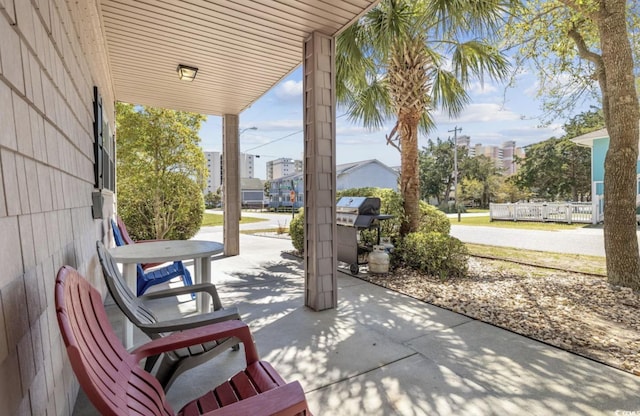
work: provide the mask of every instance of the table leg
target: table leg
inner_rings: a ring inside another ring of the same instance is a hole
[[[211,283],[211,257],[202,257],[200,258],[194,259],[194,264],[195,284],[204,283]],[[206,305],[203,301],[203,297],[198,295],[196,302],[197,310],[201,313],[205,313],[210,311],[210,299],[206,296]]]
[[[137,272],[136,263],[131,263],[127,264],[123,264],[123,270],[124,278],[134,295],[137,294]],[[125,348],[130,349],[133,345],[133,324],[124,316],[124,342]]]

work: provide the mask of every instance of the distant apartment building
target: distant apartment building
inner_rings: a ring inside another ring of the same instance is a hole
[[[281,158],[266,162],[266,176],[267,180],[271,180],[303,172],[303,164],[302,160],[293,159],[289,158]]]
[[[221,152],[208,152],[206,151],[204,152],[206,160],[208,173],[206,185],[205,194],[210,193],[215,193],[220,187],[222,183],[222,175],[221,156]]]
[[[524,158],[524,152],[521,148],[517,147],[515,141],[507,141],[502,144],[502,168],[505,175],[514,175],[517,171],[517,167],[516,158]]]
[[[223,161],[221,152],[210,152],[206,151],[204,152],[207,163],[208,176],[207,179],[207,185],[205,190],[205,194],[210,192],[214,193],[221,187],[223,180]],[[239,162],[240,166],[240,178],[254,178],[254,163],[255,155],[243,153],[240,153],[240,158]]]
[[[457,137],[457,143],[458,147],[464,147],[468,149],[469,153],[470,156],[474,156],[471,153],[472,149],[470,143],[470,136],[466,135],[461,135]]]
[[[458,146],[467,148],[469,157],[474,157],[482,155],[488,158],[494,162],[496,166],[505,176],[514,175],[517,171],[516,157],[524,158],[525,154],[522,148],[516,146],[516,142],[512,140],[503,142],[500,146],[490,145],[484,146],[480,144],[471,145],[470,136],[459,136],[457,142]]]

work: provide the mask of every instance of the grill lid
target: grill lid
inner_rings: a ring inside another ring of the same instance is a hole
[[[380,207],[381,203],[380,198],[366,197],[360,197],[344,196],[338,202],[336,208],[337,212],[342,213],[349,213],[361,215],[378,215],[380,211]]]

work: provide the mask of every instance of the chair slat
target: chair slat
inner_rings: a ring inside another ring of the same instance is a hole
[[[234,392],[233,388],[229,382],[225,382],[216,388],[214,392],[219,401],[222,407],[236,402],[240,400],[239,399]]]
[[[259,394],[255,387],[251,382],[248,376],[244,372],[240,372],[230,379],[231,383],[236,393],[241,399],[245,399],[249,397]]]
[[[248,366],[245,371],[252,381],[252,382],[257,389],[259,393],[269,390],[278,386],[278,385],[269,373],[261,364],[261,362],[257,362]]]
[[[220,408],[220,406],[213,392],[214,391],[210,391],[193,402],[197,402],[200,412],[203,414]]]

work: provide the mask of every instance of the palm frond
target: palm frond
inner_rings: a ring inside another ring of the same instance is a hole
[[[423,112],[420,122],[420,130],[425,134],[427,134],[434,130],[436,126],[436,124],[434,120],[431,115],[431,110],[428,109],[427,111]]]
[[[375,80],[366,87],[361,89],[355,93],[353,99],[348,105],[348,119],[351,121],[358,121],[362,122],[363,126],[370,129],[377,129],[383,127],[384,123],[393,116],[388,89],[384,80]]]
[[[452,61],[454,71],[459,78],[462,85],[467,85],[471,76],[477,77],[482,81],[486,74],[493,79],[502,79],[506,77],[510,66],[509,62],[505,56],[495,48],[484,42],[474,40],[457,44],[453,52]]]
[[[448,71],[441,68],[433,68],[433,74],[432,99],[434,107],[443,109],[451,116],[459,115],[464,107],[469,101],[469,96],[462,85],[453,72]]]
[[[452,33],[473,33],[481,37],[494,36],[503,25],[510,14],[510,9],[520,4],[520,0],[431,0],[423,1],[422,23],[425,28],[433,28],[437,34]]]
[[[386,59],[387,54],[392,48],[395,43],[402,40],[406,35],[412,31],[413,23],[415,20],[415,11],[411,0],[387,0],[381,2],[378,6],[365,15],[364,22],[368,29],[369,39],[375,50],[384,53],[384,59]]]

